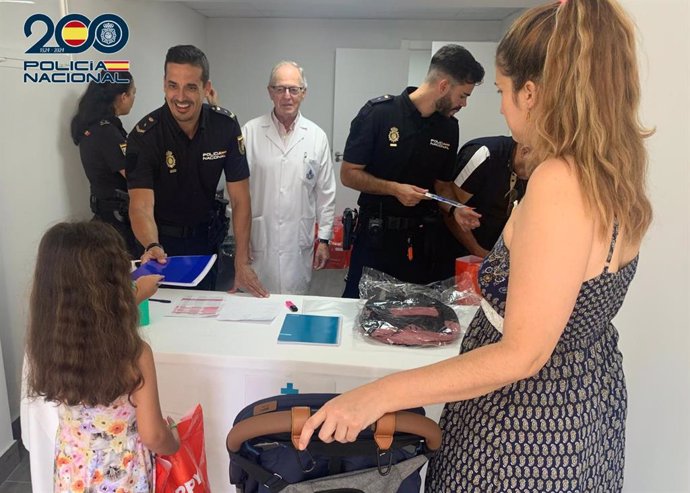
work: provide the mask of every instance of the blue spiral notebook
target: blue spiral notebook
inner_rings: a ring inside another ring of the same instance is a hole
[[[160,284],[165,285],[189,287],[193,287],[198,285],[208,273],[215,262],[217,255],[177,256],[167,257],[167,263],[161,264],[154,260],[148,262],[139,266],[131,275],[133,280],[145,275],[157,274],[165,276]]]
[[[340,341],[341,316],[335,316],[313,315],[301,314],[286,314],[285,319],[282,325],[278,338],[279,343],[315,344],[326,345],[339,345]]]

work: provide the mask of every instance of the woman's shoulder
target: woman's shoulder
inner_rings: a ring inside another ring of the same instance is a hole
[[[574,163],[570,158],[549,158],[541,163],[534,169],[529,178],[525,197],[525,201],[536,201],[542,203],[546,201],[553,201],[562,205],[570,203],[579,208],[583,206],[581,189]]]

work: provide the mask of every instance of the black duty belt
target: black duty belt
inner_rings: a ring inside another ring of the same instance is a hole
[[[209,223],[202,223],[194,226],[182,226],[162,224],[157,225],[159,235],[161,235],[176,238],[199,238],[208,236]]]
[[[414,217],[404,217],[388,216],[384,216],[384,229],[389,230],[396,231],[411,230],[417,228],[424,223],[423,219]]]

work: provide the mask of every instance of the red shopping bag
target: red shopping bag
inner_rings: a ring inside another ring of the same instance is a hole
[[[156,455],[155,474],[155,493],[210,493],[210,488],[208,482],[207,468],[204,441],[203,414],[201,406],[197,405],[191,413],[183,417],[177,424],[177,428],[180,439],[180,448],[174,455]]]
[[[475,295],[467,297],[461,304],[471,304],[469,305],[479,304],[481,293],[478,282],[479,271],[483,258],[475,255],[470,255],[462,257],[456,258],[455,265],[456,290],[461,291],[468,291]]]

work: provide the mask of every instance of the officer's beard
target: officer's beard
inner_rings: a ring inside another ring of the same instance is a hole
[[[449,117],[451,116],[451,113],[456,109],[452,105],[452,101],[450,95],[446,94],[440,98],[435,101],[435,110],[444,116]]]

